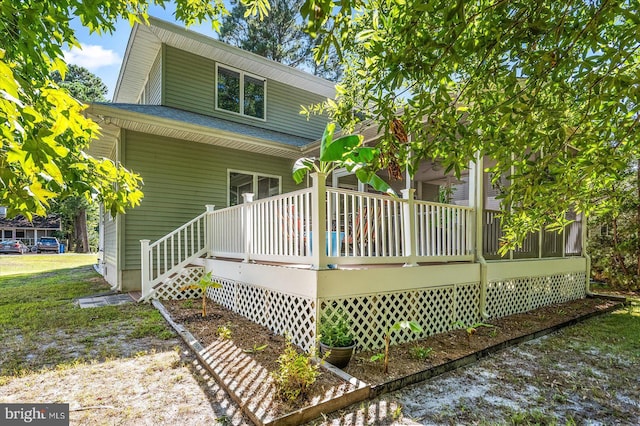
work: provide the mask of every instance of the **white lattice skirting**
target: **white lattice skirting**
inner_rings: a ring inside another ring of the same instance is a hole
[[[376,349],[384,347],[384,340],[388,328],[399,320],[412,320],[418,322],[423,329],[423,333],[419,335],[401,330],[392,334],[392,344],[402,343],[449,330],[453,328],[452,324],[459,320],[468,325],[477,322],[479,318],[479,305],[480,283],[469,283],[441,287],[418,289],[409,291],[395,292],[345,298],[323,299],[319,301],[321,317],[328,310],[341,309],[351,320],[358,350]]]
[[[315,303],[313,299],[287,294],[264,288],[219,277],[213,278],[224,285],[222,289],[208,289],[207,296],[217,303],[257,323],[266,327],[277,334],[289,336],[294,344],[308,351],[315,345],[316,313]]]
[[[176,275],[167,279],[162,283],[156,287],[152,297],[156,299],[167,300],[181,300],[200,297],[200,290],[189,289],[183,290],[184,287],[195,282],[199,281],[204,274],[204,268],[200,266],[193,267],[185,267]]]
[[[491,318],[497,318],[536,309],[540,307],[569,301],[585,297],[586,293],[586,272],[572,272],[555,275],[516,278],[500,281],[493,281],[488,283],[486,297],[486,310]]]
[[[398,320],[416,320],[424,330],[419,336],[403,330],[392,334],[392,344],[402,343],[453,329],[456,321],[468,325],[479,321],[480,282],[454,285],[340,298],[323,298],[318,300],[319,318],[328,311],[342,310],[348,317],[352,324],[358,350],[373,350],[383,347],[386,330]],[[316,303],[314,299],[279,292],[266,288],[218,277],[213,277],[224,286],[219,289],[209,288],[206,295],[217,303],[269,329],[277,334],[290,336],[293,343],[305,350],[310,350],[316,343]],[[488,282],[486,296],[486,309],[489,316],[495,318],[528,311],[544,306],[573,300],[585,297],[586,272],[573,272],[546,276],[516,278]],[[156,288],[154,297],[160,299],[185,299],[200,296],[197,290],[181,290],[184,286],[200,279],[204,273],[203,267],[189,267]]]

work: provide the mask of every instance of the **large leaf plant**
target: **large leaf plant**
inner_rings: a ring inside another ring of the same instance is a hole
[[[363,146],[363,136],[354,134],[344,135],[334,140],[335,123],[329,123],[326,127],[321,140],[319,157],[304,157],[297,160],[293,167],[293,178],[296,183],[301,183],[309,173],[317,172],[327,175],[339,168],[344,168],[351,173],[354,173],[358,180],[371,186],[377,191],[396,196],[396,194],[389,184],[377,175],[373,165],[378,164],[379,151],[376,147]]]

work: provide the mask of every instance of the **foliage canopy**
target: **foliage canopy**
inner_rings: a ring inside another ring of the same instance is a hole
[[[109,160],[92,158],[84,152],[91,139],[100,134],[98,126],[82,115],[83,106],[58,85],[51,76],[56,71],[64,81],[67,68],[63,58],[63,49],[80,46],[70,25],[71,17],[77,17],[91,32],[113,32],[117,18],[126,18],[132,23],[145,21],[149,4],[165,5],[165,0],[119,0],[96,2],[85,2],[78,0],[25,0],[17,2],[3,1],[0,5],[0,30],[4,34],[0,47],[0,204],[8,207],[8,216],[22,214],[29,218],[34,214],[45,215],[51,199],[61,195],[78,194],[101,201],[112,214],[124,213],[126,207],[136,206],[142,197],[140,177]],[[188,25],[206,20],[212,22],[214,28],[218,28],[220,17],[227,12],[222,0],[177,0],[176,18]],[[249,11],[263,15],[266,11],[265,0],[249,0]]]
[[[270,0],[270,7],[268,15],[263,18],[248,14],[248,6],[240,2],[233,0],[230,14],[222,18],[222,24],[220,28],[220,40],[275,61],[291,66],[300,68],[327,79],[334,81],[338,80],[341,74],[342,68],[336,55],[327,55],[319,62],[315,62],[313,48],[323,40],[317,37],[312,37],[304,31],[305,27],[300,15],[300,9],[304,0]]]
[[[437,158],[450,170],[461,171],[478,151],[496,161],[487,164],[494,185],[500,186],[500,175],[509,176],[508,185],[501,186],[503,206],[513,209],[503,220],[508,244],[505,251],[530,232],[546,225],[558,229],[566,223],[565,214],[571,207],[588,214],[613,208],[614,203],[591,203],[601,193],[609,190],[639,152],[638,132],[640,117],[640,21],[638,0],[569,0],[562,2],[518,0],[395,0],[307,0],[302,10],[312,33],[326,34],[326,42],[317,53],[321,55],[331,46],[336,48],[345,65],[345,76],[338,88],[338,98],[310,111],[327,110],[339,125],[350,130],[365,123],[379,123],[385,136],[380,145],[384,166],[399,167],[407,165],[412,172],[420,159]]]

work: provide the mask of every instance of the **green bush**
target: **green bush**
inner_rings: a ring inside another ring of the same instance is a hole
[[[307,391],[315,382],[320,373],[318,370],[318,365],[311,361],[313,354],[298,353],[288,338],[283,352],[279,357],[277,361],[279,365],[279,369],[271,373],[271,375],[275,382],[277,392],[279,397],[285,400],[294,400],[300,396],[304,396]]]
[[[320,322],[320,327],[319,336],[320,342],[332,347],[346,347],[351,346],[354,342],[353,335],[351,331],[350,322],[345,314],[341,309],[335,310],[328,309],[323,316]]]

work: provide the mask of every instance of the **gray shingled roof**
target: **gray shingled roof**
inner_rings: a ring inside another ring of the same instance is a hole
[[[186,123],[224,131],[237,133],[246,136],[297,147],[305,146],[314,141],[313,140],[275,131],[265,129],[249,125],[209,116],[186,111],[170,107],[159,105],[126,104],[118,103],[95,103],[98,105],[102,105],[125,111],[133,112],[161,118],[173,120]]]
[[[43,217],[34,216],[32,222],[28,221],[24,216],[17,216],[12,219],[4,217],[0,217],[0,228],[12,228],[45,229],[60,229],[60,217],[53,215],[49,216]]]

